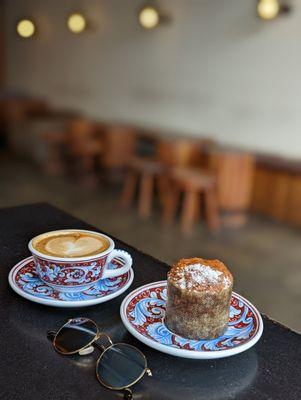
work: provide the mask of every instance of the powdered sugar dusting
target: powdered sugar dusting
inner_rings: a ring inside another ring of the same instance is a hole
[[[230,279],[226,276],[223,278],[223,282],[225,286],[229,286],[231,283]]]
[[[199,285],[213,285],[219,283],[223,283],[226,287],[231,283],[229,279],[225,276],[221,279],[222,272],[212,268],[209,266],[198,263],[196,264],[188,265],[184,267],[181,271],[181,276],[179,276],[178,284],[181,289],[192,289]]]

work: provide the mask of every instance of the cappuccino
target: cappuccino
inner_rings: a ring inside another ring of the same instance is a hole
[[[67,231],[62,230],[62,231],[49,232],[38,236],[33,240],[32,244],[33,248],[43,254],[50,256],[67,258],[71,258],[91,256],[104,252],[111,246],[108,240],[100,234],[73,230]]]

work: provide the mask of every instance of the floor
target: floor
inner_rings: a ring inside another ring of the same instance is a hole
[[[296,330],[301,332],[301,230],[282,225],[254,216],[244,228],[239,230],[226,231],[214,236],[209,234],[201,224],[195,230],[191,237],[185,238],[181,234],[177,223],[169,227],[161,228],[159,220],[159,210],[155,211],[150,221],[142,222],[137,218],[135,209],[125,212],[119,209],[117,204],[119,188],[104,185],[95,190],[84,188],[66,178],[46,177],[34,164],[0,155],[0,207],[12,206],[41,201],[46,201],[94,225],[142,250],[170,264],[182,257],[201,256],[205,258],[217,258],[225,262],[234,275],[235,281],[235,290],[248,298],[264,313]]]

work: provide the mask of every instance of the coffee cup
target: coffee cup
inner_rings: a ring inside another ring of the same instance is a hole
[[[132,258],[130,254],[123,250],[115,249],[115,242],[108,236],[94,231],[75,229],[65,229],[45,233],[37,236],[30,240],[28,246],[34,260],[37,272],[41,280],[47,285],[57,290],[65,292],[77,292],[86,290],[98,281],[102,279],[113,278],[118,277],[128,272],[132,265]],[[108,268],[110,262],[116,258],[124,264],[121,268],[111,269]]]

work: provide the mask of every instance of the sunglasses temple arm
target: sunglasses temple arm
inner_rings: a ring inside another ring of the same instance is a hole
[[[123,391],[124,395],[123,398],[126,400],[131,400],[133,399],[132,395],[133,397],[133,393],[131,389],[129,388],[124,389],[124,393]]]
[[[48,330],[47,335],[48,340],[53,341],[55,337],[56,333],[55,331],[49,331]]]

